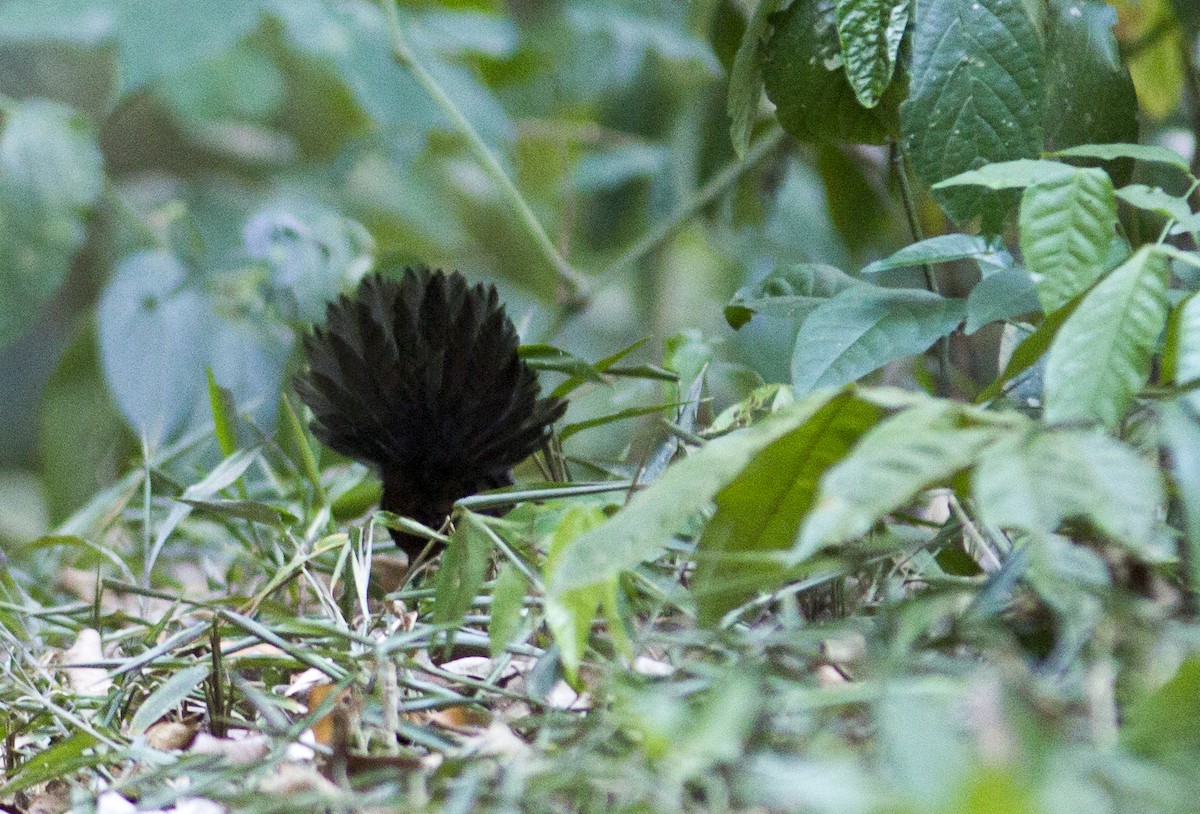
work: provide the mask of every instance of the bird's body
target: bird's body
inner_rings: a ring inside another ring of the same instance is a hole
[[[364,279],[356,292],[328,304],[325,323],[303,339],[308,369],[296,379],[296,389],[313,413],[312,429],[318,438],[336,451],[376,467],[383,481],[381,507],[435,528],[441,525],[458,498],[512,483],[511,468],[541,446],[567,405],[562,399],[540,398],[536,373],[518,357],[518,335],[493,286],[469,285],[461,274],[408,268],[399,280],[377,273]],[[394,531],[395,540],[412,558],[425,542]]]

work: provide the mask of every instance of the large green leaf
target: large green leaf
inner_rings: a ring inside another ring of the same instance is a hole
[[[993,253],[988,242],[983,237],[955,233],[932,237],[914,243],[899,250],[888,257],[871,263],[862,269],[862,274],[872,274],[893,269],[908,268],[929,264],[945,263],[965,259],[984,257]]]
[[[802,426],[834,396],[826,392],[785,407],[752,427],[713,440],[683,460],[668,467],[663,475],[650,486],[632,497],[627,506],[605,523],[572,539],[565,547],[549,584],[551,594],[559,595],[572,590],[600,584],[658,554],[690,517],[707,508],[716,495],[737,477],[760,451],[775,441]]]
[[[42,305],[62,284],[72,259],[84,241],[86,213],[100,193],[103,182],[103,163],[95,131],[87,120],[64,106],[41,99],[18,104],[5,113],[0,141],[0,346],[10,343],[26,329]]]
[[[1032,277],[1042,306],[1047,313],[1055,311],[1093,283],[1104,272],[1104,262],[1114,235],[1117,219],[1115,191],[1108,175],[1099,169],[1081,169],[1068,176],[1028,188],[1022,198],[1020,214],[1020,242],[1024,261]]]
[[[838,37],[845,64],[846,74],[860,103],[867,108],[875,107],[892,80],[900,46],[909,18],[909,0],[836,0],[836,16]]]
[[[86,503],[98,490],[115,481],[126,458],[128,433],[101,374],[95,331],[90,319],[81,326],[46,385],[38,415],[38,446],[42,469],[42,483],[51,522],[57,525]]]
[[[256,25],[267,0],[209,0],[201,4],[188,0],[157,0],[152,9],[126,0],[57,0],[48,4],[42,0],[16,0],[0,6],[0,37],[24,40],[45,40],[93,44],[115,38],[119,47],[122,85],[127,93],[159,78],[179,73],[233,45]]]
[[[1186,195],[1172,195],[1157,187],[1152,187],[1142,184],[1131,184],[1116,191],[1117,196],[1127,203],[1140,209],[1178,221],[1187,221],[1192,214]]]
[[[212,662],[200,662],[173,673],[141,702],[129,725],[131,735],[141,735],[152,725],[185,701],[192,692],[212,674]],[[222,676],[216,680],[224,680]]]
[[[500,659],[507,649],[518,637],[524,622],[524,603],[528,588],[527,579],[513,563],[507,562],[499,569],[493,590],[488,629],[489,651],[492,658]]]
[[[746,28],[730,73],[727,106],[730,122],[731,140],[736,154],[741,158],[748,149],[763,90],[763,80],[761,62],[761,53],[770,18],[781,0],[759,0]]]
[[[463,511],[456,514],[454,531],[447,546],[436,575],[434,590],[433,619],[435,623],[451,628],[460,625],[484,580],[490,557],[492,542],[479,517],[468,511]]]
[[[1200,447],[1200,425],[1194,409],[1185,409],[1179,402],[1164,404],[1159,411],[1165,450],[1169,453],[1170,472],[1182,512],[1184,538],[1183,543],[1187,555],[1183,563],[1187,570],[1185,574],[1194,599],[1200,599],[1200,455],[1196,454]]]
[[[922,490],[945,481],[972,464],[980,452],[1000,437],[1007,424],[1020,419],[1000,417],[975,408],[941,400],[930,400],[892,416],[867,433],[849,455],[822,476],[817,506],[804,523],[793,558],[803,560],[822,548],[855,539],[869,532],[874,524],[885,515],[908,504]]]
[[[732,328],[739,329],[756,314],[800,320],[822,303],[846,289],[865,283],[832,266],[813,263],[803,263],[773,271],[759,283],[739,290],[725,310],[725,318]]]
[[[961,300],[949,299],[918,289],[887,289],[865,285],[848,288],[815,309],[804,321],[797,336],[792,362],[792,380],[796,392],[802,395],[821,387],[838,386],[852,382],[894,360],[924,352],[937,340],[953,331],[965,317],[965,303]]]
[[[1045,111],[1044,118],[1046,149],[1055,150],[1079,145],[1137,141],[1137,99],[1131,76],[1122,62],[1113,29],[1117,19],[1116,10],[1100,0],[1050,0],[1047,25]]]
[[[270,8],[281,20],[285,34],[296,47],[310,56],[327,61],[341,77],[365,112],[378,124],[395,125],[424,134],[434,129],[451,129],[449,120],[410,71],[398,64],[394,58],[385,19],[376,4],[332,4],[318,0],[276,0]],[[412,38],[410,30],[410,47],[416,52],[421,62],[485,140],[494,145],[504,145],[512,138],[513,126],[504,109],[488,88],[477,81],[471,72],[428,51]],[[419,25],[420,21],[405,14],[402,22],[411,30]]]
[[[552,592],[546,599],[545,613],[546,621],[559,647],[564,667],[569,677],[574,680],[587,649],[593,620],[602,605],[607,605],[611,612],[615,604],[617,582],[615,573],[593,584],[559,592]],[[566,561],[564,555],[572,542],[587,532],[601,525],[605,519],[604,513],[598,506],[571,506],[566,511],[550,536],[545,571],[548,580],[555,581]],[[619,625],[614,613],[609,612],[610,622]]]
[[[701,624],[717,624],[723,614],[760,592],[773,590],[787,578],[788,570],[780,554],[794,545],[801,523],[814,502],[818,480],[827,469],[841,459],[862,434],[880,419],[881,408],[865,402],[848,392],[833,398],[805,423],[769,445],[755,455],[741,473],[716,495],[716,513],[706,526],[696,551],[697,565],[690,587],[697,598]]]
[[[944,190],[967,186],[980,186],[990,190],[1022,189],[1036,184],[1049,182],[1072,174],[1075,168],[1063,162],[1041,159],[1014,159],[1012,160],[986,164],[979,168],[962,172],[933,184],[933,190]]]
[[[1045,419],[1052,423],[1076,421],[1098,422],[1111,429],[1117,427],[1135,394],[1148,380],[1154,346],[1166,322],[1168,269],[1166,259],[1149,247],[1144,247],[1090,291],[1062,326],[1048,353],[1045,386]]]
[[[1139,552],[1157,560],[1156,517],[1164,499],[1160,476],[1156,469],[1126,445],[1098,431],[1040,431],[1004,440],[982,455],[971,484],[982,519],[998,527],[1017,529],[1036,534],[1054,533],[1064,520],[1082,518]]]
[[[1127,158],[1148,163],[1162,164],[1173,167],[1185,173],[1191,171],[1187,160],[1179,154],[1165,147],[1154,145],[1144,145],[1133,143],[1113,143],[1111,144],[1091,144],[1081,145],[1057,151],[1054,155],[1062,157],[1094,158],[1107,161],[1123,158]]]
[[[121,262],[102,295],[98,310],[99,349],[105,378],[123,415],[137,431],[154,441],[170,438],[194,416],[207,421],[210,413],[206,373],[210,368],[217,384],[231,391],[239,409],[255,406],[254,418],[268,428],[273,422],[276,401],[292,342],[290,331],[276,323],[251,314],[238,314],[220,304],[176,258],[161,249],[134,254]]]
[[[802,140],[882,143],[897,132],[897,104],[903,93],[902,83],[893,83],[876,106],[869,109],[860,104],[847,77],[839,44],[834,0],[812,0],[793,3],[788,9],[772,17],[776,29],[763,50],[763,74],[767,95],[776,106],[777,118],[791,134]]]
[[[333,300],[343,289],[357,281],[372,264],[373,243],[370,235],[361,224],[322,207],[281,202],[258,211],[251,217],[242,233],[248,257],[265,262],[270,269],[269,296],[275,306],[289,318],[317,322],[323,317],[327,302]]]
[[[1175,675],[1166,684],[1128,706],[1125,730],[1122,734],[1123,745],[1135,753],[1173,763],[1189,772],[1194,771],[1195,762],[1200,753],[1200,657],[1192,653],[1180,665]]]
[[[929,185],[992,162],[1036,157],[1042,148],[1043,70],[1042,42],[1021,0],[930,0],[917,4],[909,99],[901,106],[901,122],[916,174]],[[999,202],[977,189],[935,190],[935,198],[957,222],[966,222],[990,209],[991,220],[1003,212],[1008,199]]]
[[[1016,348],[995,380],[976,397],[976,403],[987,402],[997,397],[1007,383],[1036,364],[1040,360],[1051,345],[1065,321],[1075,310],[1082,299],[1082,295],[1044,318],[1033,333],[1024,338]]]
[[[183,287],[188,273],[175,258],[161,250],[137,254],[123,261],[116,270],[98,305],[98,336],[104,375],[124,416],[138,432],[158,441],[171,436],[187,417],[200,392],[211,328],[203,295],[193,288]]]
[[[1172,318],[1172,331],[1170,332],[1173,346],[1168,348],[1168,354],[1173,363],[1172,367],[1173,381],[1178,384],[1189,384],[1200,379],[1200,296],[1193,294],[1181,303]],[[1191,391],[1182,397],[1195,411],[1200,405],[1200,391]]]
[[[1010,268],[993,273],[983,279],[973,287],[967,301],[967,320],[964,331],[971,335],[981,327],[997,320],[1007,320],[1026,315],[1040,313],[1041,307],[1028,274],[1021,268]]]

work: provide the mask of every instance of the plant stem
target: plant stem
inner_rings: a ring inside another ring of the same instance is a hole
[[[495,155],[444,89],[420,62],[406,40],[396,8],[394,0],[379,0],[388,24],[393,57],[400,65],[408,69],[463,136],[475,157],[492,178],[528,233],[557,274],[562,290],[561,298],[564,309],[569,312],[579,311],[586,307],[589,298],[587,281],[560,253],[522,195],[501,165]]]
[[[700,211],[723,193],[771,152],[784,140],[785,132],[777,126],[749,149],[743,159],[732,162],[714,176],[692,196],[667,217],[650,227],[642,237],[600,273],[605,276],[610,276],[633,265],[667,241]]]
[[[1192,119],[1193,133],[1200,133],[1200,81],[1194,56],[1195,41],[1185,37],[1180,37],[1180,57],[1186,82],[1185,85]],[[1200,175],[1200,149],[1194,148],[1190,169],[1193,176]],[[1187,200],[1191,200],[1191,191],[1188,192]]]
[[[906,157],[899,143],[894,141],[891,146],[893,168],[898,182],[905,213],[913,240],[920,241],[924,239],[923,231],[921,227],[914,194],[907,174]],[[947,335],[940,338],[938,342],[939,367],[938,386],[938,396],[949,397],[951,393],[950,378],[951,372],[950,339]],[[926,263],[922,266],[926,287],[931,293],[940,295],[940,289],[935,272],[931,264]]]

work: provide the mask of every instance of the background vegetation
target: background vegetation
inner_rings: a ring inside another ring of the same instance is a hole
[[[18,810],[301,809],[905,812],[1190,812],[1200,789],[1200,631],[1195,620],[1200,569],[1200,302],[1197,9],[1184,0],[815,0],[372,4],[363,0],[161,0],[157,3],[3,0],[0,7],[0,563],[0,798]],[[391,558],[384,527],[408,521],[374,512],[374,475],[317,447],[288,393],[296,336],[367,269],[416,262],[455,268],[500,286],[545,383],[573,401],[555,444],[523,468],[518,492],[462,500],[450,528],[424,531],[437,558],[406,571]]]

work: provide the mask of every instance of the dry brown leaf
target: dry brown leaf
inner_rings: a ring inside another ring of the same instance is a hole
[[[383,554],[375,553],[371,560],[371,585],[384,594],[390,593],[402,587],[408,571],[408,557],[402,553],[398,554]]]
[[[33,798],[26,809],[26,814],[63,814],[71,808],[71,788],[65,781],[55,780],[48,783],[45,789]]]
[[[200,729],[200,722],[159,721],[148,728],[145,733],[147,744],[153,748],[161,751],[186,750],[192,745]]]
[[[313,685],[308,692],[307,705],[310,714],[326,703],[333,692],[337,693],[327,713],[311,725],[315,743],[333,748],[340,739],[337,731],[338,721],[334,719],[338,713],[345,714],[355,704],[350,688],[338,688],[331,683]]]
[[[440,727],[456,730],[480,730],[488,726],[492,718],[489,712],[478,707],[463,705],[458,705],[425,713],[421,716],[426,721]]]

